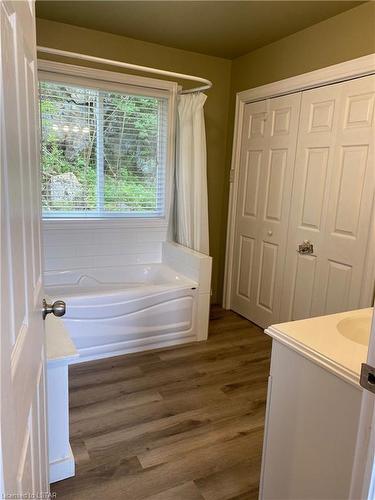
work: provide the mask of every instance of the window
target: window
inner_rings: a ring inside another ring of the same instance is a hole
[[[146,89],[142,94],[82,86],[62,81],[40,80],[40,102],[42,129],[42,205],[44,217],[165,217],[165,191],[168,119],[168,96],[160,96]]]

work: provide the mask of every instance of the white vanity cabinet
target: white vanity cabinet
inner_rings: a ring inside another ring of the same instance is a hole
[[[260,498],[266,500],[285,500],[294,499],[329,500],[349,498],[350,485],[360,411],[362,390],[359,384],[359,375],[362,362],[366,361],[367,347],[363,341],[365,330],[370,331],[372,308],[272,326],[265,332],[273,337],[271,366],[269,381],[260,491]]]
[[[75,463],[69,441],[69,398],[68,375],[68,365],[78,357],[77,351],[61,319],[56,317],[47,316],[46,320],[47,358],[47,409],[48,431],[49,473],[49,482],[52,483],[75,475]]]

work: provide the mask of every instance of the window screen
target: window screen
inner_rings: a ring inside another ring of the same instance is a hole
[[[44,217],[101,217],[105,216],[142,217],[160,217],[164,216],[168,98],[107,91],[56,82],[40,81],[40,100],[42,131],[42,204]]]

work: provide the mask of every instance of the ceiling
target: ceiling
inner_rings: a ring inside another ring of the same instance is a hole
[[[362,1],[332,1],[328,0],[312,1],[175,1],[123,1],[37,0],[36,5],[37,17],[120,35],[181,49],[232,59],[359,5]]]

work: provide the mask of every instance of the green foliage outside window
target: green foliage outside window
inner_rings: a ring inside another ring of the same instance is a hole
[[[161,174],[161,114],[162,105],[160,98],[106,92],[49,82],[41,82],[40,91],[40,102],[42,126],[42,203],[45,214],[59,212],[83,212],[98,211],[124,213],[140,213],[155,212],[159,210],[158,202]]]

